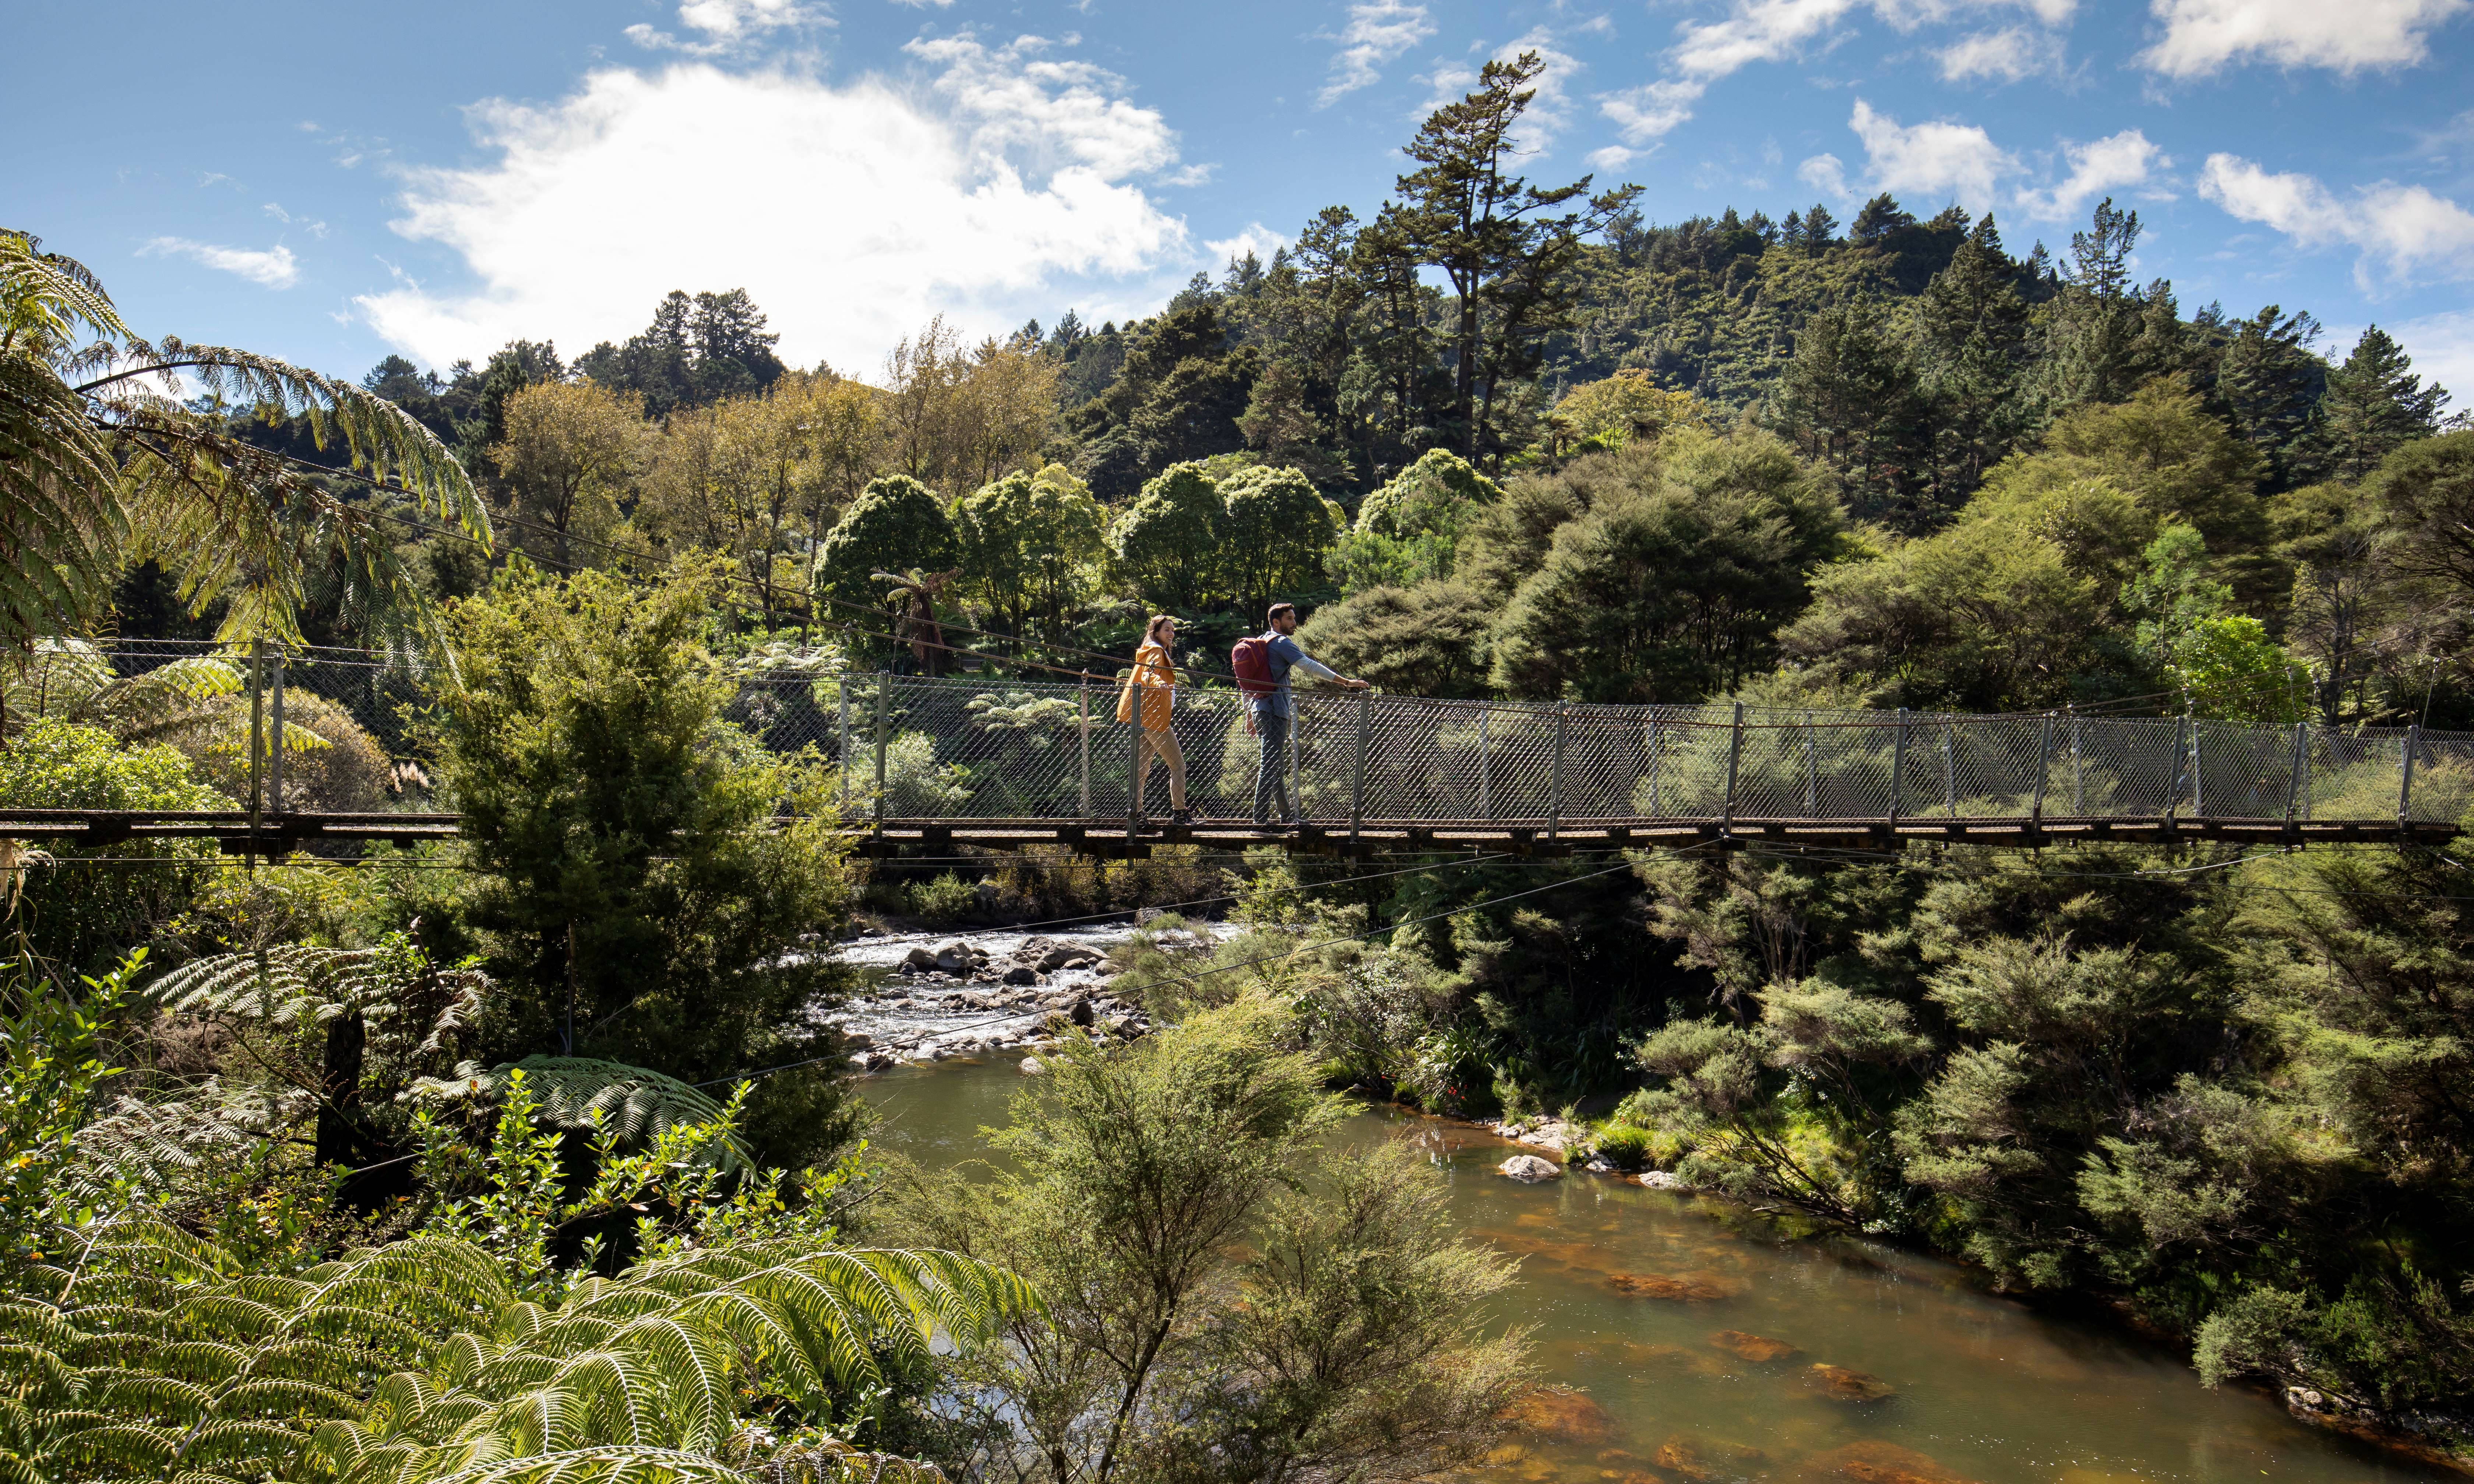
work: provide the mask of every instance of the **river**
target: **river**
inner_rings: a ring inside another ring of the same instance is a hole
[[[1339,1129],[1338,1139],[1419,1138],[1441,1173],[1467,1232],[1523,1258],[1522,1279],[1504,1303],[1504,1319],[1534,1325],[1544,1376],[1579,1394],[1541,1401],[1539,1431],[1478,1475],[1496,1484],[1641,1484],[1673,1479],[1862,1480],[1868,1483],[2127,1484],[2131,1481],[2325,1481],[2330,1484],[2460,1478],[2294,1419],[2271,1399],[2247,1389],[2203,1389],[2181,1354],[2109,1325],[2053,1317],[1985,1290],[1966,1269],[1882,1245],[1842,1238],[1813,1239],[1731,1203],[1576,1172],[1552,1183],[1523,1186],[1493,1172],[1514,1147],[1481,1129],[1369,1107]],[[936,1163],[979,1157],[981,1128],[1005,1122],[1009,1097],[1026,1087],[1013,1053],[891,1069],[861,1084],[883,1119],[877,1137]]]

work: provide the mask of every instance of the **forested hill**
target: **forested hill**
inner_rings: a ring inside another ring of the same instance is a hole
[[[1779,430],[1843,477],[1852,515],[1919,532],[1957,508],[1993,466],[2075,404],[2119,401],[2144,380],[2176,373],[2266,461],[2267,493],[2321,476],[2342,454],[2317,412],[2330,372],[2311,316],[2273,305],[2238,317],[2212,303],[2184,319],[2170,282],[2134,282],[2129,262],[2141,231],[2136,214],[2103,203],[2058,265],[2042,245],[2013,256],[1992,214],[1977,220],[1955,206],[1921,221],[1885,194],[1869,202],[1844,229],[1824,204],[1775,222],[1757,210],[1652,227],[1628,207],[1572,252],[1530,335],[1506,332],[1492,362],[1526,373],[1504,378],[1485,426],[1471,430],[1455,417],[1446,288],[1399,280],[1379,233],[1341,207],[1325,209],[1267,265],[1249,255],[1215,280],[1201,274],[1156,318],[1089,332],[1072,313],[1044,334],[1035,322],[1017,336],[1062,362],[1067,422],[1096,492],[1120,498],[1169,465],[1252,446],[1316,471],[1334,491],[1370,490],[1436,445],[1514,466],[1551,458],[1571,441],[1552,411],[1570,390],[1629,371]]]
[[[2283,306],[2184,309],[2171,284],[2133,276],[2141,222],[2107,199],[2057,248],[2014,252],[1995,220],[1950,208],[1924,220],[1885,194],[1842,224],[1828,206],[1647,224],[1632,185],[1512,176],[1535,58],[1490,63],[1477,89],[1425,120],[1378,210],[1325,206],[1265,261],[1250,254],[1196,278],[1150,318],[1091,327],[1073,310],[974,344],[940,317],[892,347],[881,368],[788,368],[763,310],[742,291],[668,294],[642,331],[571,356],[526,339],[440,377],[390,357],[364,381],[448,438],[504,516],[507,542],[541,562],[654,571],[698,554],[727,554],[753,593],[751,628],[825,623],[882,663],[885,571],[956,572],[947,600],[1008,659],[1068,664],[1128,652],[1146,612],[1176,610],[1198,643],[1219,648],[1279,596],[1307,606],[1314,644],[1394,690],[1676,703],[1755,691],[1796,704],[2009,709],[2179,695],[2216,714],[2474,722],[2462,576],[2437,553],[2473,497],[2474,436],[2441,438],[2446,398],[2375,325],[2348,348],[2324,345],[2309,314]],[[438,593],[469,592],[487,573],[473,550],[432,542],[424,557]],[[257,433],[312,457],[306,426]]]

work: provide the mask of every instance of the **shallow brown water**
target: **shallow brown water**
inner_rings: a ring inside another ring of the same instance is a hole
[[[1779,1224],[1732,1205],[1578,1173],[1539,1186],[1520,1185],[1492,1172],[1513,1148],[1480,1130],[1369,1110],[1343,1126],[1340,1139],[1416,1137],[1449,1183],[1467,1232],[1523,1258],[1522,1281],[1503,1306],[1505,1318],[1533,1325],[1547,1378],[1573,1390],[1538,1399],[1523,1441],[1480,1474],[1495,1484],[1639,1484],[1676,1480],[1862,1481],[1866,1484],[2128,1484],[2131,1480],[2255,1481],[2264,1478],[2331,1484],[2459,1478],[2296,1421],[2265,1395],[2201,1388],[2182,1355],[2100,1325],[2059,1320],[1982,1290],[1963,1269],[1871,1243],[1797,1239]],[[1027,1085],[1009,1059],[893,1072],[863,1085],[886,1122],[878,1137],[923,1159],[953,1162],[980,1155],[979,1128],[1005,1122],[1008,1098]]]

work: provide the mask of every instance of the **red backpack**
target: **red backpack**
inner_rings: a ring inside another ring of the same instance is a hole
[[[1276,694],[1279,687],[1272,677],[1269,662],[1270,655],[1267,636],[1256,635],[1239,639],[1231,649],[1231,668],[1242,695],[1248,698]],[[1254,730],[1252,708],[1249,705],[1245,707],[1245,722],[1249,734]]]

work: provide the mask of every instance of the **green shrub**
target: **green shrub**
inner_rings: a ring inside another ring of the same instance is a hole
[[[28,864],[21,874],[0,869],[0,907],[21,883],[13,907],[13,926],[23,930],[26,948],[74,983],[77,975],[103,972],[131,946],[143,945],[181,913],[215,870],[216,849],[207,841],[131,839],[94,848],[52,846],[43,853],[57,864]],[[23,808],[215,810],[235,808],[232,801],[191,778],[188,759],[168,745],[124,750],[101,729],[42,718],[26,725],[0,752],[0,804]],[[164,868],[78,868],[65,863],[82,855],[156,858],[170,863]]]
[[[979,901],[977,885],[946,871],[930,880],[910,882],[906,893],[911,913],[934,924],[941,925],[958,922],[973,912]]]
[[[1608,1126],[1594,1135],[1590,1142],[1590,1153],[1596,1158],[1624,1170],[1638,1170],[1648,1165],[1653,1131],[1628,1125]]]

